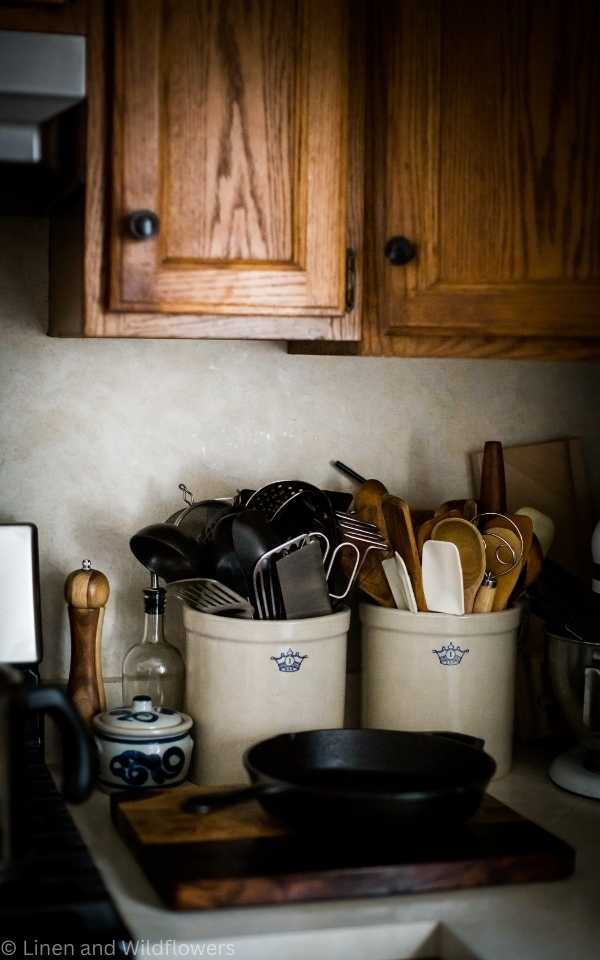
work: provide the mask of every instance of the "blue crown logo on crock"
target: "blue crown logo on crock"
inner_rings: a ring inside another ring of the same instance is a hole
[[[286,651],[282,651],[279,657],[270,656],[270,659],[276,663],[280,672],[298,672],[304,659],[308,659],[308,655],[300,655],[299,651],[293,651],[291,647]]]
[[[455,646],[451,640],[448,646],[442,646],[441,650],[435,650],[431,651],[437,655],[441,665],[448,666],[459,665],[463,659],[464,655],[468,653],[469,649],[464,650],[459,646]]]

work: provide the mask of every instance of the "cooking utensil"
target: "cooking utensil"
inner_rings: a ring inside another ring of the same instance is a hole
[[[418,611],[417,603],[409,574],[403,559],[396,551],[393,557],[382,560],[382,567],[386,576],[397,609],[409,611],[416,614]]]
[[[310,530],[322,532],[330,543],[336,538],[335,512],[329,497],[326,493],[320,490],[301,490],[294,494],[278,508],[272,516],[270,522],[280,542],[291,539]]]
[[[332,461],[332,465],[346,476],[362,484],[366,483],[366,478],[362,476],[352,468],[338,460]]]
[[[494,760],[462,737],[457,741],[450,735],[362,729],[339,729],[283,734],[254,745],[244,754],[244,763],[253,785],[247,788],[192,796],[184,802],[184,810],[202,814],[252,798],[257,798],[266,811],[298,830],[327,835],[355,828],[376,833],[382,830],[421,826],[433,828],[451,823],[454,828],[477,811],[488,783],[496,769]]]
[[[352,552],[354,559],[349,574],[347,564],[343,563],[344,571],[348,577],[346,586],[342,593],[335,593],[334,589],[330,589],[330,596],[336,600],[345,599],[350,593],[359,575],[365,560],[372,550],[385,552],[390,549],[389,545],[375,525],[358,519],[355,515],[342,512],[337,512],[336,517],[339,529],[339,541],[331,555],[327,569],[327,580],[330,585],[334,565],[337,558],[345,549]]]
[[[506,602],[506,607],[525,589],[525,570],[529,554],[531,550],[533,537],[533,525],[531,519],[526,515],[508,514],[492,516],[484,526],[484,530],[490,528],[511,530],[516,533],[519,540],[518,549],[515,545],[513,538],[509,538],[511,548],[516,551],[519,562],[517,563],[515,557],[515,571],[510,570],[511,580],[504,580],[509,575],[507,570],[503,575],[502,588],[499,595],[493,602],[498,603],[503,602],[503,593],[509,590]]]
[[[471,613],[477,591],[482,582],[486,569],[486,557],[485,544],[479,530],[471,523],[463,518],[453,518],[438,521],[432,532],[432,540],[443,540],[454,543],[458,548],[462,572],[464,599],[464,613]]]
[[[275,566],[285,614],[287,619],[302,619],[330,614],[331,606],[323,563],[323,556],[318,540],[314,539],[276,561]]]
[[[481,584],[476,594],[472,609],[472,613],[489,613],[493,611],[494,600],[497,586],[497,577],[490,571],[486,571]]]
[[[194,578],[174,581],[168,585],[168,589],[179,599],[194,609],[202,612],[215,614],[230,613],[237,613],[240,617],[248,619],[253,618],[254,610],[249,601],[218,581],[204,578]]]
[[[263,553],[255,565],[252,573],[253,591],[255,602],[255,608],[258,618],[268,620],[283,619],[283,604],[276,575],[275,565],[279,559],[283,559],[291,552],[298,549],[307,542],[307,535],[301,535],[275,547]]]
[[[494,612],[506,609],[519,577],[523,563],[523,543],[518,534],[513,530],[503,527],[489,527],[483,534],[486,544],[486,553],[487,567],[498,579],[493,606]],[[503,556],[502,546],[498,548],[496,544],[490,549],[488,537],[494,535],[503,537],[508,544],[513,556],[508,556],[505,549]]]
[[[421,565],[412,522],[409,505],[400,498],[388,495],[382,499],[382,506],[388,538],[391,546],[403,559],[411,581],[419,612],[425,612],[427,607],[423,590],[422,580]]]
[[[550,517],[538,510],[532,507],[521,507],[516,512],[516,516],[525,516],[531,519],[533,527],[533,531],[539,543],[543,556],[546,556],[550,549],[554,540],[555,532],[555,527],[554,522]]]
[[[417,546],[419,557],[422,557],[424,543],[430,539],[432,531],[440,519],[448,519],[454,517],[462,517],[462,509],[452,508],[442,512],[436,511],[435,515],[427,520],[419,526],[416,534]],[[456,503],[458,501],[448,501],[448,504],[452,502]]]
[[[130,547],[134,555],[142,565],[168,582],[197,576],[202,573],[202,553],[198,544],[173,525],[166,523],[158,523],[149,525],[136,533],[130,540]]]
[[[310,491],[317,496],[321,496],[322,492],[314,485],[304,481],[288,480],[269,483],[251,494],[245,504],[246,508],[250,508],[261,511],[270,521],[280,507],[282,507],[293,496],[303,491]]]
[[[64,593],[68,608],[71,637],[71,656],[67,694],[83,721],[89,725],[93,716],[106,709],[106,696],[102,672],[101,639],[105,608],[110,592],[108,580],[102,572],[92,569],[90,560],[84,560],[81,568],[69,574],[65,582]]]
[[[435,518],[440,519],[444,518],[450,511],[457,511],[457,515],[472,522],[478,512],[477,502],[471,498],[466,499],[461,499],[449,500],[440,505],[434,514]]]
[[[375,525],[387,542],[387,534],[382,507],[382,498],[388,494],[385,486],[377,480],[366,480],[354,496],[354,514],[360,519]],[[382,567],[381,556],[371,554],[365,558],[360,570],[358,578],[358,585],[361,591],[383,606],[394,607],[394,601],[388,582]]]
[[[203,574],[223,584],[241,596],[248,599],[251,595],[251,569],[246,576],[233,541],[233,525],[238,516],[234,513],[228,513],[217,521],[211,532],[209,540],[205,547],[207,558]],[[178,579],[190,579],[182,577]]]
[[[481,513],[491,512],[507,514],[505,473],[502,444],[498,441],[487,441],[484,446],[479,497],[479,506]]]
[[[428,610],[438,612],[461,616],[465,611],[462,568],[459,551],[455,543],[441,540],[427,540],[423,546],[422,571],[423,587]]]
[[[182,492],[185,506],[170,516],[166,522],[181,528],[182,532],[194,539],[202,541],[208,536],[210,529],[219,518],[234,509],[234,498],[220,498],[195,501],[191,492],[184,483],[179,483],[179,488]]]

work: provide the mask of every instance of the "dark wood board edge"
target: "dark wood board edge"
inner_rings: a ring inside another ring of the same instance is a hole
[[[169,907],[177,911],[320,901],[324,900],[421,894],[493,886],[520,885],[535,882],[551,882],[567,878],[574,872],[575,851],[564,843],[561,850],[543,854],[537,852],[518,858],[507,856],[498,859],[382,866],[263,876],[234,877],[226,879],[209,879],[185,883],[172,882],[172,878],[156,860],[156,848],[149,847],[142,851],[139,860],[149,880]]]

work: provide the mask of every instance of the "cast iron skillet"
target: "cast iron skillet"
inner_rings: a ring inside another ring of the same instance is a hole
[[[472,816],[480,806],[485,789],[496,769],[495,761],[481,749],[483,741],[461,735],[405,732],[370,729],[333,729],[284,734],[259,742],[246,751],[243,760],[253,785],[245,788],[195,796],[185,801],[184,810],[201,814],[253,798],[257,798],[265,810],[296,830],[332,832],[358,826],[370,830],[426,825],[450,829]]]

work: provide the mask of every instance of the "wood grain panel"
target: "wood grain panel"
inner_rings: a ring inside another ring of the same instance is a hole
[[[339,316],[227,316],[146,312],[124,313],[108,309],[110,261],[105,225],[109,219],[111,144],[108,117],[111,86],[112,33],[107,22],[107,8],[103,0],[89,0],[87,164],[85,197],[71,209],[55,212],[51,237],[50,335],[67,337],[80,336],[88,337],[248,339],[325,341],[333,339],[357,341],[360,335],[363,227],[363,140],[361,127],[364,107],[362,76],[364,57],[362,38],[362,0],[350,0],[353,77],[355,83],[353,133],[350,142],[346,201],[348,210],[346,243],[356,249],[358,266],[356,307],[352,312]],[[77,256],[83,254],[81,267]]]
[[[324,7],[315,0],[299,0],[282,16],[280,5],[266,0],[250,5],[232,0],[219,5],[206,0],[124,0],[117,8],[114,129],[114,185],[111,304],[115,310],[201,313],[341,316],[344,312],[344,285],[347,218],[348,153],[347,136],[348,82],[348,25],[345,0],[336,0]],[[159,236],[144,242],[130,240],[123,229],[123,218],[130,210],[153,208],[163,220]],[[192,34],[190,44],[181,33],[186,29]]]
[[[297,69],[297,3],[276,1],[248,4],[244,0],[207,4],[186,4],[171,0],[163,5],[163,108],[166,126],[164,134],[164,191],[161,201],[165,224],[164,258],[172,263],[182,259],[280,261],[292,261],[292,205],[294,185],[294,161],[298,147],[294,106],[294,81]]]
[[[597,172],[600,161],[600,61],[597,55],[597,39],[600,33],[600,4],[583,0],[569,7],[556,0],[509,0],[503,4],[466,0],[458,16],[452,4],[443,4],[442,85],[440,179],[440,274],[445,282],[485,283],[600,279],[600,183]]]
[[[591,0],[582,0],[573,14],[554,0],[512,0],[500,6],[492,0],[467,0],[458,7],[447,0],[406,0],[401,4],[383,1],[374,10],[371,64],[373,149],[367,162],[373,172],[368,183],[374,202],[370,248],[372,252],[372,352],[395,352],[380,338],[392,335],[500,337],[591,338],[600,336],[600,185],[594,173],[600,158],[600,111],[592,109],[600,96],[600,68],[593,41],[600,25],[600,7]],[[417,244],[417,258],[402,268],[386,263],[382,250],[387,237],[401,233]],[[376,198],[384,196],[390,201],[378,206]]]

